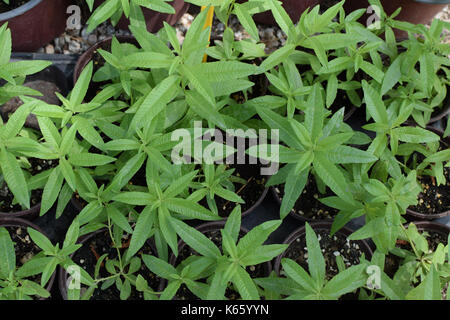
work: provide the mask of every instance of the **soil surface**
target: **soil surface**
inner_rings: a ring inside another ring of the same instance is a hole
[[[25,4],[31,0],[9,0],[9,4],[6,4],[3,0],[1,1],[0,2],[0,13],[2,13],[10,11],[19,7]]]
[[[41,250],[37,245],[33,243],[25,227],[6,227],[15,245],[14,245],[16,257],[16,265],[18,269],[40,252]],[[40,275],[30,277],[26,279],[32,281],[40,284],[41,279]],[[38,301],[39,297],[34,296],[33,299]]]
[[[447,180],[445,185],[437,185],[435,178],[430,176],[422,176],[418,177],[419,182],[422,187],[422,191],[418,197],[419,201],[417,205],[410,207],[409,209],[418,213],[430,215],[442,213],[450,210],[450,168],[444,166],[444,174]]]
[[[74,254],[73,261],[84,269],[93,277],[94,275],[97,259],[104,254],[108,254],[108,258],[104,261],[117,258],[117,249],[112,247],[111,239],[108,231],[106,229],[84,243],[82,247]],[[100,284],[98,289],[95,290],[90,300],[120,300],[120,293],[115,284],[104,290],[100,290],[101,284]],[[160,280],[157,276],[148,270],[143,262],[141,268],[135,275],[141,274],[148,282],[149,287],[156,291],[157,291]],[[144,254],[150,255],[154,255],[155,253],[152,247],[147,242],[136,256],[140,257]],[[128,300],[143,300],[144,298],[143,293],[136,290],[136,288],[132,286],[131,295]],[[120,251],[123,256],[126,249],[128,241],[130,240],[126,234],[123,239],[122,238],[124,247]],[[110,276],[105,267],[101,267],[99,277],[103,278]]]
[[[323,198],[331,196],[335,196],[328,187],[324,196],[319,192],[314,178],[310,175],[307,183],[302,193],[296,202],[292,211],[293,214],[298,215],[308,221],[332,219],[340,212],[336,209],[328,207],[320,202],[318,198]],[[284,185],[280,185],[274,188],[276,193],[279,197],[281,201],[284,196]]]
[[[329,280],[339,273],[336,261],[336,256],[342,256],[344,262],[347,268],[351,266],[359,264],[360,259],[362,252],[357,242],[348,240],[346,236],[340,233],[337,233],[330,238],[329,230],[315,230],[319,240],[320,245],[326,264],[326,279]],[[308,265],[308,252],[306,244],[306,235],[303,235],[292,242],[286,251],[284,257],[295,261],[307,271],[309,270]]]
[[[6,183],[0,183],[0,212],[8,213],[11,212],[19,212],[24,210],[20,204],[13,204],[14,196],[9,189]],[[26,169],[32,176],[54,167],[58,165],[58,162],[54,160],[45,160],[33,158],[28,159],[32,168]],[[43,190],[32,190],[31,195],[31,200],[30,205],[32,207],[40,203],[42,195]]]
[[[199,298],[192,293],[185,285],[182,285],[173,299],[178,300],[199,300]],[[264,268],[264,264],[260,264],[255,266],[250,266],[246,268],[247,271],[253,279],[267,276],[266,272]],[[203,233],[222,251],[222,238],[220,230],[213,230],[209,231]],[[189,246],[185,245],[183,249],[180,251],[175,264],[177,266],[183,261],[192,255],[200,255],[192,249]],[[231,300],[236,300],[240,299],[240,294],[234,289],[229,287],[226,291],[225,297]],[[243,237],[246,233],[240,232],[239,239]],[[198,281],[206,282],[206,280],[200,280]]]

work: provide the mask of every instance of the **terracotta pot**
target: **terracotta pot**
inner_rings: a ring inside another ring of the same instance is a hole
[[[283,243],[289,245],[294,242],[297,238],[301,238],[306,236],[306,227],[304,226],[295,231],[290,235],[287,238]],[[365,259],[370,261],[373,253],[368,243],[364,240],[355,241],[359,246],[360,250],[365,254]],[[332,222],[315,222],[310,224],[311,228],[316,232],[319,230],[325,230],[330,231],[332,226]],[[285,256],[286,251],[277,257],[274,264],[274,269],[277,274],[280,275],[281,261]],[[345,227],[341,229],[335,234],[341,234],[347,237],[351,235],[353,231]]]
[[[410,209],[407,209],[406,215],[409,220],[412,220],[427,221],[439,219],[447,216],[450,215],[450,210],[436,214],[424,214],[414,211]],[[450,137],[442,138],[443,136],[443,131],[433,127],[428,126],[426,129],[433,132],[441,137],[441,141],[449,147],[450,147]],[[450,177],[447,177],[448,180]]]
[[[59,35],[63,33],[66,27],[66,22],[69,16],[66,11],[73,1],[71,0],[31,0],[23,5],[11,11],[0,14],[0,25],[7,22],[12,34],[12,45],[13,51],[17,51],[32,52],[45,45]]]
[[[405,21],[415,24],[427,24],[441,11],[445,8],[449,1],[423,0],[421,2],[412,0],[380,0],[385,12],[389,15],[393,13],[400,7],[402,8],[401,13],[395,18],[396,20]],[[344,7],[347,13],[360,9],[367,9],[370,5],[367,0],[346,0]],[[369,17],[375,13],[366,13],[359,21],[365,25],[369,18]],[[396,35],[401,38],[407,36],[407,33],[397,30]]]
[[[159,31],[163,26],[164,21],[172,25],[173,25],[188,11],[190,4],[186,3],[182,0],[172,0],[169,4],[176,10],[175,14],[166,14],[158,12],[142,7],[141,6],[147,25],[147,30],[153,33]],[[117,25],[118,28],[124,30],[129,30],[130,21],[123,15],[119,21]],[[96,0],[94,5],[94,9],[95,8],[101,5],[105,0]]]
[[[302,13],[309,8],[313,9],[312,8],[320,3],[320,0],[281,0],[284,8],[287,12],[294,23],[297,23]],[[259,23],[271,25],[276,25],[276,22],[271,12],[267,10],[267,12],[260,13],[253,16],[255,21]],[[240,1],[243,2],[245,1]]]
[[[42,229],[38,226],[28,221],[23,219],[17,218],[4,217],[0,216],[0,227],[16,227],[31,228],[39,232],[48,238],[48,237]],[[49,280],[48,285],[47,283],[46,290],[49,292],[51,292],[56,276],[56,271],[55,271]],[[40,298],[40,300],[47,300],[44,298]]]
[[[208,231],[220,230],[224,228],[226,223],[222,221],[213,222],[205,223],[196,227],[196,231],[197,230],[201,232],[204,233]],[[270,262],[265,262],[267,263],[263,263],[264,271],[264,276],[269,276],[272,270],[272,266]],[[160,286],[158,292],[163,292],[167,285],[167,279],[161,279]],[[184,241],[180,240],[178,244],[178,252],[180,252],[184,249],[187,244]],[[176,267],[176,262],[177,258],[173,253],[169,259],[169,263],[175,267]],[[245,227],[241,227],[241,232],[245,234],[249,232]]]

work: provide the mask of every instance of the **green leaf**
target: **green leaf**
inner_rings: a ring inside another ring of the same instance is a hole
[[[400,141],[412,143],[426,143],[438,141],[440,140],[440,137],[434,133],[425,129],[418,127],[414,127],[404,126],[406,127],[395,128],[393,130]]]
[[[235,285],[243,300],[259,300],[259,295],[258,290],[255,284],[250,276],[242,267],[238,267],[235,272],[233,278],[233,282]]]
[[[78,79],[70,95],[70,104],[72,108],[74,108],[82,103],[84,98],[86,95],[92,77],[93,67],[93,63],[91,60],[86,66],[83,70]]]
[[[51,170],[51,173],[45,186],[43,192],[41,203],[40,214],[41,216],[48,212],[55,202],[58,196],[62,186],[64,180],[64,176],[63,176],[59,167],[59,166]]]
[[[366,277],[363,273],[366,266],[362,264],[353,266],[341,272],[328,282],[324,288],[323,293],[328,296],[334,297],[336,299],[348,293],[352,292],[366,284]]]
[[[116,207],[112,205],[108,205],[106,208],[106,212],[113,222],[123,230],[132,235],[133,231],[127,219],[124,215],[124,214],[119,211]]]
[[[309,271],[312,277],[317,284],[319,288],[322,287],[325,282],[325,260],[323,256],[317,236],[314,231],[308,223],[305,224],[306,232],[306,242],[308,250],[308,263]]]
[[[202,206],[198,204],[185,199],[175,198],[171,198],[164,201],[168,209],[175,212],[180,214],[185,217],[191,219],[198,219],[206,221],[220,220],[220,217],[218,215],[214,215],[213,213]]]
[[[381,95],[385,94],[395,86],[401,78],[402,74],[401,73],[401,65],[402,61],[400,57],[397,57],[394,61],[389,67],[384,77],[381,90]]]
[[[243,27],[252,37],[254,39],[259,42],[259,34],[258,29],[252,17],[249,13],[248,11],[241,7],[243,6],[235,2],[234,7],[234,11]]]
[[[290,44],[282,47],[283,48],[278,49],[266,58],[263,62],[259,67],[256,73],[258,74],[266,72],[276,66],[280,64],[290,56],[295,50],[295,46],[291,44]]]
[[[101,166],[115,161],[117,159],[105,155],[89,153],[86,153],[82,152],[84,153],[71,154],[69,157],[69,161],[72,165],[76,166],[87,167]]]
[[[380,94],[368,84],[364,79],[362,83],[364,94],[364,96],[368,110],[373,119],[378,123],[385,124],[389,123],[387,111]]]
[[[439,274],[434,265],[431,265],[430,270],[428,274],[423,281],[419,286],[411,290],[406,296],[406,300],[442,300],[441,288],[440,283]]]
[[[344,200],[350,203],[354,202],[351,195],[349,192],[350,189],[346,180],[344,176],[340,170],[330,161],[322,154],[317,154],[313,162],[314,169],[316,173],[328,187]]]
[[[314,281],[311,277],[302,267],[292,260],[287,258],[283,258],[281,262],[284,271],[288,277],[300,285],[304,289],[310,292],[316,292],[316,287]]]
[[[240,255],[244,256],[250,253],[258,247],[262,245],[275,230],[281,225],[282,221],[280,220],[274,220],[272,221],[268,221],[261,224],[257,226],[247,233],[239,242],[238,247],[237,247]]]
[[[33,242],[40,248],[47,253],[51,253],[54,252],[54,247],[49,239],[44,235],[38,231],[30,227],[26,229]]]
[[[0,150],[0,166],[2,171],[3,177],[8,186],[9,190],[13,193],[15,197],[20,204],[28,209],[30,208],[30,195],[28,191],[27,185],[24,174],[16,158],[3,147]]]
[[[170,264],[154,256],[147,255],[143,254],[145,255],[142,255],[142,259],[145,264],[150,271],[157,275],[161,278],[165,279],[170,280],[172,279],[172,275],[177,275],[178,273],[176,269]]]
[[[14,271],[16,267],[16,259],[14,245],[8,232],[6,228],[2,227],[0,229],[0,274],[4,280],[9,277],[10,273]]]
[[[164,108],[169,101],[174,97],[178,90],[177,91],[179,80],[180,80],[178,76],[169,76],[162,81],[154,88],[149,93],[145,98],[134,117],[131,127],[136,129],[142,127],[144,123],[150,123]]]
[[[134,229],[127,254],[127,259],[131,259],[142,247],[149,238],[151,233],[155,215],[155,211],[152,211],[150,207],[146,207],[140,214],[137,221],[136,225]]]
[[[196,251],[203,256],[212,258],[214,259],[221,256],[221,252],[212,241],[208,239],[205,235],[181,221],[174,219],[171,222],[175,229],[178,234],[185,243],[190,247]]]

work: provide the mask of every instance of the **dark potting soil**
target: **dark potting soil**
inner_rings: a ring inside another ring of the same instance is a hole
[[[117,249],[112,247],[112,242],[108,230],[104,230],[85,242],[81,248],[75,253],[72,259],[75,263],[84,269],[93,277],[95,271],[95,267],[99,257],[105,254],[109,256],[105,259],[105,263],[109,259],[117,259]],[[102,283],[100,283],[98,288],[96,288],[90,300],[120,300],[120,291],[117,289],[115,284],[104,290],[100,290]],[[156,291],[157,291],[160,282],[160,278],[148,270],[143,262],[141,268],[135,275],[141,274],[148,282],[149,287]],[[154,255],[155,253],[152,247],[147,242],[136,255],[141,256],[144,254]],[[136,288],[132,286],[131,294],[128,300],[143,300],[144,298],[143,293],[136,290]],[[128,245],[130,239],[128,235],[125,235],[123,239],[123,248],[120,249],[121,254],[123,255]],[[102,278],[111,276],[106,270],[106,269],[103,265],[100,269],[99,277]]]
[[[322,229],[318,230],[314,230],[319,240],[321,250],[325,260],[326,266],[326,279],[329,280],[339,273],[336,261],[336,256],[342,256],[344,262],[347,268],[351,266],[359,264],[360,259],[362,252],[357,242],[348,240],[346,236],[340,233],[337,233],[330,237],[329,230]],[[303,235],[292,242],[285,252],[285,257],[294,260],[303,268],[307,271],[309,270],[307,261],[308,257],[308,252],[306,244],[306,235]]]
[[[37,245],[33,243],[28,233],[26,228],[22,227],[6,227],[14,244],[15,253],[16,257],[16,265],[18,269],[30,260],[41,251]],[[40,284],[41,278],[40,274],[26,279]],[[33,296],[34,301],[40,298],[39,297]]]
[[[183,284],[178,291],[174,298],[177,300],[199,300],[199,298],[195,295]],[[212,230],[204,232],[204,235],[208,237],[219,249],[222,253],[222,236],[220,230]],[[247,271],[253,279],[267,276],[265,273],[264,264],[260,264],[255,266],[250,266],[246,268]],[[181,251],[180,251],[175,263],[176,267],[183,261],[192,255],[200,255],[187,245],[185,245]],[[235,290],[231,288],[228,288],[225,293],[225,297],[231,300],[237,300],[240,298],[240,294]],[[241,231],[238,238],[241,239],[245,234]],[[205,283],[205,280],[201,281]]]
[[[227,170],[231,169],[235,169],[233,176],[241,178],[247,181],[245,185],[238,183],[234,183],[235,191],[244,201],[245,203],[241,204],[241,212],[244,213],[256,204],[263,194],[266,188],[265,184],[267,180],[267,176],[262,176],[260,172],[261,167],[258,165],[248,165],[232,164],[227,167]],[[215,196],[215,201],[219,212],[219,216],[225,218],[229,216],[237,204],[217,196]],[[198,203],[207,208],[209,208],[205,197]]]
[[[2,13],[10,11],[19,7],[25,4],[31,0],[9,0],[9,4],[6,4],[3,0],[1,1],[0,2],[0,13]]]
[[[418,204],[409,208],[411,210],[423,214],[431,215],[436,214],[442,213],[450,210],[450,168],[444,167],[444,174],[446,178],[446,184],[438,186],[434,177],[428,176],[423,175],[423,176],[418,177],[419,183],[421,184],[422,190],[418,197]]]
[[[435,251],[441,242],[444,246],[448,244],[448,238],[441,233],[428,230],[426,232],[428,236],[426,236],[429,248],[431,251]],[[403,259],[391,253],[386,256],[385,263],[385,271],[388,276],[392,278],[398,270]],[[412,248],[408,242],[402,240],[398,240],[396,246],[399,248],[410,251],[412,252]],[[424,232],[423,230],[418,230],[422,235]]]
[[[0,185],[0,212],[8,213],[11,212],[19,212],[24,210],[20,204],[13,204],[14,196],[11,192],[5,182]],[[54,167],[58,165],[57,160],[45,160],[33,158],[28,159],[32,167],[26,170],[33,176],[44,171]],[[31,207],[32,207],[40,203],[43,191],[44,190],[32,190],[30,199],[30,203]]]
[[[328,207],[320,202],[318,199],[327,197],[335,195],[327,187],[325,195],[322,195],[318,190],[317,185],[314,178],[310,175],[307,183],[302,193],[296,202],[293,209],[293,213],[305,219],[310,220],[321,220],[332,219],[340,212],[336,209]],[[281,200],[283,199],[285,190],[284,189],[284,185],[278,185],[274,190],[278,195]]]

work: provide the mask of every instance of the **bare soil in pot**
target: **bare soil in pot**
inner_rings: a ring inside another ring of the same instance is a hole
[[[201,225],[196,229],[200,231],[206,236],[222,251],[222,239],[221,230],[225,226],[225,222],[214,222],[212,223],[208,223]],[[185,242],[179,241],[179,254],[176,258],[173,254],[170,259],[170,263],[175,266],[177,266],[191,255],[200,255],[195,251],[184,243]],[[254,266],[250,266],[246,268],[252,279],[269,276],[271,268],[269,263],[264,263]],[[199,300],[199,298],[195,295],[184,285],[182,285],[173,299],[178,300]],[[240,294],[231,288],[228,288],[225,293],[225,297],[231,300],[236,300],[240,299]],[[249,231],[243,228],[242,227],[238,237],[241,239]],[[162,280],[160,286],[160,291],[163,291],[167,284],[167,280]],[[206,280],[202,281],[206,283]]]
[[[30,203],[31,209],[24,210],[21,205],[14,202],[14,196],[4,181],[0,185],[0,219],[2,216],[13,217],[19,217],[31,220],[37,217],[39,212],[42,194],[44,190],[32,190],[31,194]],[[28,160],[31,166],[31,167],[26,170],[33,176],[54,167],[58,165],[58,162],[55,160],[45,160],[34,158],[29,158]]]
[[[112,245],[110,236],[107,229],[102,229],[87,236],[80,242],[84,245],[71,256],[74,262],[85,270],[93,277],[98,259],[104,254],[108,254],[108,258],[106,258],[105,262],[109,259],[113,259],[117,258],[117,250]],[[90,300],[120,300],[120,293],[115,284],[103,290],[101,288],[102,282],[94,292]],[[143,262],[141,268],[136,274],[140,274],[148,281],[149,287],[156,291],[160,282],[160,278],[148,270]],[[63,298],[67,299],[67,289],[66,284],[68,277],[67,272],[62,272],[62,276],[60,276],[60,287]],[[136,255],[141,256],[144,254],[151,255],[155,255],[156,252],[151,245],[147,242]],[[128,300],[144,300],[143,293],[138,291],[132,285],[131,295]],[[125,234],[122,240],[122,247],[120,250],[122,256],[128,247],[132,236]],[[110,276],[103,264],[100,270],[99,277],[102,278]],[[83,293],[83,285],[82,290]]]
[[[38,254],[42,250],[37,245],[33,243],[28,233],[27,228],[29,227],[34,229],[45,235],[45,233],[37,226],[23,219],[9,218],[4,218],[0,217],[0,227],[5,227],[9,233],[14,245],[16,260],[16,267],[19,268]],[[56,274],[56,271],[50,279],[45,289],[50,292],[53,285]],[[29,280],[40,284],[41,278],[41,274],[27,278]],[[34,296],[33,300],[41,300],[41,298]]]
[[[10,11],[19,7],[30,1],[31,0],[10,0],[8,5],[2,1],[0,3],[0,13],[2,13]]]
[[[323,198],[331,196],[335,196],[327,186],[326,192],[324,195],[319,192],[314,178],[310,175],[307,183],[302,193],[295,203],[294,207],[291,211],[290,215],[297,219],[304,221],[331,220],[338,214],[339,210],[326,206],[319,201],[319,198]],[[280,185],[272,188],[274,196],[281,205],[284,195],[284,185]]]
[[[435,177],[426,175],[418,176],[418,182],[421,184],[422,190],[418,197],[418,204],[407,209],[407,214],[410,218],[424,220],[432,220],[444,217],[450,214],[450,168],[444,166],[444,175],[446,178],[446,183],[443,185],[437,185]],[[427,127],[427,129],[441,136],[439,152],[450,148],[450,139],[449,137],[442,139],[443,132],[432,127]],[[421,163],[424,159],[423,155],[419,153],[412,154],[416,159],[417,163]]]

